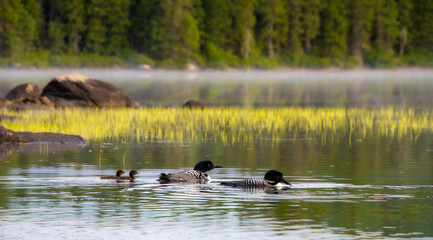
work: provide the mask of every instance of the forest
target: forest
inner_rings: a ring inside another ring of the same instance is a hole
[[[279,67],[310,68],[326,68],[330,67],[347,68],[369,67],[391,68],[403,66],[433,67],[433,1],[429,0],[0,0],[0,67],[132,67],[145,66],[167,68],[185,68],[189,63],[205,68],[225,69],[230,68],[259,68],[270,69]]]

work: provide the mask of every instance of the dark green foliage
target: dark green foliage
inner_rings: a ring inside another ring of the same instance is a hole
[[[393,46],[397,39],[398,33],[398,24],[397,20],[398,16],[398,10],[396,2],[393,0],[378,0],[376,7],[376,46],[380,53],[387,55],[393,55]]]
[[[258,44],[259,46],[269,59],[275,58],[275,55],[280,55],[281,53],[288,44],[289,22],[287,18],[288,13],[287,4],[284,0],[260,0],[257,12],[256,34],[258,39]]]
[[[255,41],[253,33],[253,28],[255,24],[255,17],[254,13],[256,1],[254,0],[244,1],[246,0],[233,0],[229,2],[230,15],[233,20],[233,23],[231,31],[231,38],[233,39],[235,48],[235,53],[244,58],[248,58],[252,55],[254,48]]]
[[[131,67],[147,64],[161,67],[182,68],[191,62],[199,65],[225,69],[230,67],[271,68],[282,66],[305,67],[347,67],[372,66],[393,67],[403,65],[431,66],[433,46],[433,2],[428,0],[0,0],[0,66],[13,64],[42,67],[54,66],[67,67],[107,67],[121,65]]]
[[[85,29],[84,20],[84,5],[83,0],[69,0],[65,2],[65,9],[67,13],[67,19],[65,25],[65,30],[66,36],[68,40],[68,46],[69,50],[76,54],[80,53],[80,46],[79,46],[83,33]]]
[[[309,55],[311,53],[312,45],[312,40],[316,38],[319,33],[320,23],[320,16],[319,14],[322,8],[321,0],[305,0],[303,6],[303,12],[302,16],[303,20],[303,35],[304,49],[305,53]]]
[[[187,60],[192,59],[199,53],[199,44],[200,36],[197,23],[193,16],[192,11],[194,5],[192,0],[185,0],[181,1],[173,0],[166,0],[160,2],[158,6],[159,10],[157,15],[152,18],[150,22],[150,51],[150,55],[156,59],[160,60],[185,59]]]
[[[129,17],[130,1],[128,0],[118,1],[120,0],[104,0],[107,5],[107,19],[105,23],[107,31],[106,39],[107,39],[105,48],[104,53],[112,55],[119,55],[122,49],[128,48],[128,38],[127,40],[128,33],[128,29],[130,25]]]
[[[347,5],[347,1],[324,0],[324,6],[321,17],[321,28],[319,36],[320,40],[321,56],[330,58],[337,64],[346,58],[347,50],[347,46],[348,24],[347,12],[348,8]]]
[[[290,51],[294,54],[297,55],[302,55],[303,51],[301,43],[301,34],[303,34],[303,29],[301,23],[302,9],[302,5],[303,1],[301,0],[289,0],[288,2],[288,6],[289,38],[289,43],[288,41]]]
[[[348,3],[349,5],[349,15],[353,17],[349,19],[350,29],[349,35],[351,44],[350,49],[350,55],[354,55],[353,56],[352,60],[347,62],[353,62],[357,65],[363,65],[363,53],[371,51],[370,40],[372,33],[373,14],[376,0],[352,0]]]
[[[408,31],[414,35],[412,37],[413,41],[414,47],[422,49],[429,51],[433,51],[433,2],[429,0],[413,0],[413,9],[411,13],[412,24]]]
[[[108,3],[104,0],[89,0],[85,7],[86,11],[88,25],[87,23],[87,29],[85,49],[89,52],[94,53],[103,53],[104,46],[107,40],[106,36],[107,32],[106,19],[107,19]]]
[[[19,1],[11,0],[0,0],[0,56],[9,56],[15,59],[25,52],[32,51],[35,47],[37,35],[37,22],[31,14],[31,12],[27,11],[23,4]],[[37,9],[35,9],[34,14],[37,15]],[[29,6],[33,5],[31,2]]]

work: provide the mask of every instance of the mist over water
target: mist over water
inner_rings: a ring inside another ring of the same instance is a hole
[[[145,106],[178,106],[191,99],[197,99],[205,101],[215,106],[267,107],[272,106],[309,106],[332,107],[373,107],[420,108],[431,107],[433,103],[431,96],[433,92],[433,71],[416,69],[384,70],[277,70],[273,71],[257,70],[207,71],[143,70],[113,69],[108,70],[88,69],[63,69],[35,70],[0,69],[0,96],[5,96],[8,91],[19,83],[28,82],[38,84],[41,89],[55,76],[76,73],[109,82],[121,88],[134,100]]]

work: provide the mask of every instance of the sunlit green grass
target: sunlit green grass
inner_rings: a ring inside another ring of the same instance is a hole
[[[142,142],[147,141],[186,141],[190,142],[219,141],[228,142],[251,141],[262,139],[270,139],[276,141],[301,138],[330,139],[337,135],[344,134],[352,138],[363,138],[371,134],[390,137],[408,137],[415,140],[422,132],[433,132],[433,115],[431,111],[416,112],[412,110],[379,109],[341,108],[316,108],[285,107],[281,108],[262,108],[256,109],[234,108],[212,108],[201,110],[189,110],[178,108],[107,109],[28,110],[15,113],[4,109],[0,110],[0,114],[18,116],[14,121],[4,120],[0,124],[15,131],[50,132],[55,132],[79,135],[90,141]]]

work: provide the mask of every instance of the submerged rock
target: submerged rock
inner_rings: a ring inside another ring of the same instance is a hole
[[[183,108],[190,108],[188,109],[199,108],[204,109],[205,107],[209,107],[208,106],[205,102],[201,101],[194,100],[190,100],[186,102],[183,106]]]
[[[36,142],[59,143],[85,143],[85,140],[81,136],[56,133],[43,132],[39,133],[27,132],[16,132],[6,128],[0,125],[0,144],[19,144]]]
[[[56,107],[132,107],[139,105],[134,102],[119,88],[111,84],[95,79],[89,78],[86,76],[77,74],[58,76],[52,79],[43,90],[41,96],[46,97],[54,103]]]

